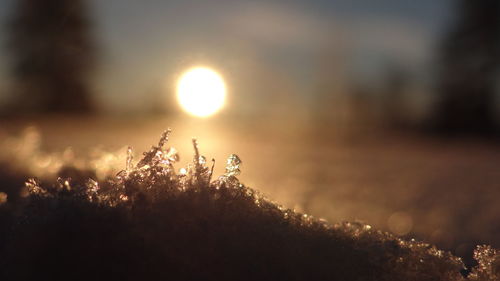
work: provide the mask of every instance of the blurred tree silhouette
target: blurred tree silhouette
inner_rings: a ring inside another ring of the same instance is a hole
[[[412,75],[408,69],[401,63],[396,61],[387,61],[382,70],[383,73],[381,95],[380,100],[382,107],[382,122],[387,126],[395,128],[402,128],[409,124],[409,110],[407,105],[406,96],[411,87],[412,79]]]
[[[498,126],[495,119],[494,98],[500,63],[500,0],[459,0],[457,22],[444,40],[441,52],[441,67],[438,79],[438,90],[440,94],[435,114],[432,121],[436,129],[445,133],[468,133],[491,134],[498,133]]]
[[[95,62],[95,50],[90,31],[90,24],[84,0],[18,0],[9,28],[10,34],[9,46],[12,56],[12,73],[16,81],[16,92],[15,110],[32,110],[40,112],[88,112],[93,110],[88,82],[89,75]]]

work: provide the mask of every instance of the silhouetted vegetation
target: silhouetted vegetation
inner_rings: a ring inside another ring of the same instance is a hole
[[[440,95],[433,122],[437,130],[446,133],[472,133],[487,134],[498,133],[500,125],[495,120],[494,96],[497,89],[497,80],[500,67],[500,25],[498,20],[500,16],[500,2],[496,0],[478,0],[474,1],[460,0],[458,8],[458,17],[455,24],[445,39],[442,47],[441,54],[438,91]]]
[[[90,112],[93,108],[88,81],[90,73],[95,62],[95,47],[91,35],[91,27],[85,0],[49,0],[45,1],[29,0],[20,0],[15,2],[16,8],[9,26],[10,37],[9,44],[12,62],[12,73],[16,81],[14,111],[23,110],[34,112],[64,112],[71,113]]]

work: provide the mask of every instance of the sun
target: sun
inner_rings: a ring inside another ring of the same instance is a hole
[[[226,86],[222,77],[215,71],[209,68],[203,67],[194,67],[183,73],[178,81],[177,88],[177,99],[182,108],[190,114],[199,117],[207,117],[219,111],[225,105],[226,90]]]

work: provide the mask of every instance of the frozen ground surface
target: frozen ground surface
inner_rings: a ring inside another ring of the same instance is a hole
[[[185,158],[180,161],[185,164],[192,159],[191,138],[198,137],[201,153],[209,159],[216,158],[216,174],[222,174],[225,160],[229,154],[237,153],[243,161],[241,179],[245,184],[258,190],[283,205],[333,222],[361,220],[379,229],[388,230],[401,235],[423,239],[468,260],[476,244],[490,244],[496,248],[500,248],[500,145],[490,142],[474,140],[457,140],[435,139],[412,135],[348,132],[303,121],[280,122],[269,120],[239,121],[149,118],[145,119],[121,119],[100,118],[78,119],[49,118],[36,121],[28,120],[0,121],[0,132],[4,141],[11,136],[19,136],[26,127],[35,126],[41,134],[43,151],[60,151],[71,145],[77,158],[84,158],[99,145],[103,150],[124,152],[127,145],[131,145],[136,153],[147,150],[165,128],[170,127],[173,131],[170,144],[178,149]]]

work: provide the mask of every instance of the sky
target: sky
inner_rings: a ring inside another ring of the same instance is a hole
[[[376,81],[385,63],[400,63],[424,80],[430,72],[435,49],[450,19],[450,0],[376,0],[320,0],[298,1],[294,0],[256,1],[230,0],[176,0],[172,1],[152,0],[89,0],[101,62],[95,75],[96,99],[102,104],[114,110],[139,110],[150,109],[160,103],[168,104],[175,81],[182,71],[193,65],[204,65],[216,68],[226,78],[233,101],[240,105],[240,110],[254,111],[262,100],[285,97],[307,103],[313,99],[319,84],[331,83],[344,84],[351,76],[361,81]],[[0,96],[8,91],[8,55],[3,47],[0,52]],[[2,25],[7,20],[14,0],[0,0],[0,21]],[[0,43],[4,45],[6,37],[5,28],[0,33]]]

